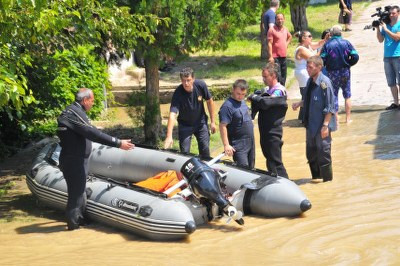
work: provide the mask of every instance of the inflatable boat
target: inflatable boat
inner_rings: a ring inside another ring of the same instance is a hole
[[[132,232],[141,236],[155,240],[175,240],[184,238],[195,231],[197,227],[225,214],[240,224],[243,224],[242,213],[268,217],[288,217],[297,216],[311,208],[311,204],[302,191],[290,180],[272,175],[260,170],[249,170],[237,167],[226,162],[202,162],[198,158],[172,151],[137,146],[132,150],[126,151],[94,143],[89,163],[89,175],[87,181],[87,197],[86,214],[90,219]],[[61,147],[55,142],[44,147],[34,160],[26,179],[29,189],[43,204],[65,211],[67,200],[67,187],[61,171],[58,167],[58,159]],[[137,183],[166,170],[181,172],[185,178],[180,183],[186,183],[181,192],[169,198],[167,193],[158,192],[135,185]]]

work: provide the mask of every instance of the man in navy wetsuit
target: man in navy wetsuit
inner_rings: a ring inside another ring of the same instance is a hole
[[[240,79],[234,82],[231,97],[227,99],[221,107],[219,113],[220,125],[219,125],[221,137],[224,147],[225,155],[232,156],[237,165],[252,168],[254,168],[255,160],[255,149],[253,125],[249,109],[244,100],[248,87],[247,81]]]
[[[61,151],[60,156],[59,165],[67,184],[68,198],[66,211],[68,230],[78,229],[80,225],[84,225],[86,222],[84,217],[84,213],[86,204],[86,180],[88,173],[88,161],[92,148],[92,141],[126,150],[134,148],[134,144],[129,140],[121,140],[103,133],[91,124],[86,114],[92,107],[94,103],[94,96],[92,91],[86,88],[82,88],[75,94],[75,102],[67,107],[58,118],[58,125],[57,134],[60,140]]]
[[[263,153],[266,159],[266,164],[268,171],[282,177],[288,178],[287,172],[282,160],[282,147],[283,143],[282,138],[283,132],[282,123],[285,117],[288,106],[287,103],[287,96],[285,87],[278,82],[278,78],[279,66],[274,63],[268,63],[262,70],[263,83],[269,87],[265,89],[249,96],[247,100],[251,101],[252,117],[254,119],[258,111],[258,123],[260,134],[260,142]]]
[[[202,159],[206,159],[210,158],[209,142],[210,138],[208,124],[208,118],[205,112],[203,101],[206,100],[211,122],[210,126],[212,135],[216,132],[216,127],[214,119],[214,103],[211,95],[204,81],[195,79],[193,70],[190,68],[185,68],[180,72],[180,76],[182,84],[178,86],[173,95],[170,108],[170,112],[167,127],[167,132],[164,147],[166,149],[171,147],[173,143],[172,133],[177,116],[178,124],[178,130],[180,150],[182,152],[189,153],[191,144],[192,135],[194,134],[198,143],[199,154]]]

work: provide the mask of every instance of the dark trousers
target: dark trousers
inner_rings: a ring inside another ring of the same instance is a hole
[[[274,58],[275,64],[276,62],[279,66],[280,73],[279,74],[278,81],[284,86],[285,86],[287,74],[287,68],[286,57],[276,57],[278,58]]]
[[[318,165],[319,167],[331,164],[332,160],[331,159],[331,137],[330,132],[327,138],[321,139],[321,134],[318,132],[314,137],[310,134],[308,130],[306,132],[306,156],[308,161],[310,165],[313,164]]]
[[[192,136],[194,134],[198,143],[199,154],[201,159],[206,159],[210,158],[209,141],[210,143],[210,135],[207,123],[202,123],[197,126],[189,126],[179,125],[178,129],[180,149],[181,152],[189,153],[190,151]]]
[[[60,168],[63,173],[66,184],[67,182],[68,199],[66,211],[67,222],[69,227],[74,227],[79,225],[80,221],[84,219],[83,213],[84,213],[86,205],[86,180],[88,172],[88,159],[75,157],[61,156],[60,159]]]
[[[232,140],[231,146],[232,145],[236,151],[233,155],[233,159],[239,167],[240,166],[247,167],[251,169],[253,169],[255,165],[255,145],[254,138],[243,138],[245,139]]]
[[[283,144],[282,138],[282,134],[276,133],[278,134],[274,134],[264,132],[260,129],[260,142],[263,153],[266,159],[266,163],[268,171],[276,174],[279,176],[288,178],[288,175],[282,161],[282,153],[281,149]]]

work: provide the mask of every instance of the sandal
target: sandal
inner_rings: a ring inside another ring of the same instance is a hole
[[[391,110],[399,108],[399,106],[393,103],[391,105],[385,108],[385,110]]]

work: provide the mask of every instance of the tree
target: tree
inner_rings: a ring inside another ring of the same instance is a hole
[[[44,61],[56,53],[64,51],[80,45],[92,45],[97,55],[97,60],[104,60],[103,56],[107,49],[107,42],[111,44],[122,53],[128,53],[130,49],[136,45],[136,41],[139,37],[143,43],[153,41],[152,35],[146,24],[149,20],[156,24],[158,20],[155,16],[131,15],[129,7],[118,7],[115,0],[104,0],[100,2],[96,0],[66,0],[62,1],[52,0],[22,0],[16,1],[0,0],[0,144],[9,127],[18,127],[21,132],[31,125],[33,118],[27,116],[29,110],[39,101],[44,100],[37,97],[37,92],[29,84],[28,76],[33,76],[40,60]],[[42,109],[42,115],[47,116],[52,113]],[[50,91],[55,88],[50,87],[44,88]],[[66,105],[65,101],[59,105]],[[53,99],[44,99],[50,101]]]
[[[267,50],[268,49],[267,32],[264,25],[263,20],[264,13],[268,10],[270,5],[270,1],[264,1],[262,5],[262,10],[260,20],[260,33],[261,51],[261,59],[268,59],[268,55]]]
[[[234,38],[239,28],[247,22],[247,15],[251,13],[251,9],[257,1],[235,0],[163,0],[157,1],[153,0],[120,0],[119,5],[129,5],[134,13],[145,14],[151,14],[160,18],[165,19],[163,23],[155,24],[148,24],[150,28],[154,33],[155,40],[150,46],[144,42],[139,41],[135,49],[139,49],[145,58],[146,78],[146,104],[144,125],[146,141],[155,145],[159,138],[159,130],[161,126],[161,122],[159,109],[159,80],[158,71],[162,58],[166,56],[173,57],[179,54],[186,54],[194,51],[198,49],[223,49],[227,47],[228,42]]]
[[[289,4],[290,5],[291,21],[294,27],[295,32],[304,30],[308,30],[308,23],[306,13],[306,7],[309,1],[310,0],[291,0]]]

